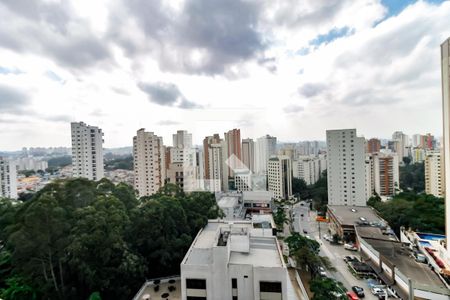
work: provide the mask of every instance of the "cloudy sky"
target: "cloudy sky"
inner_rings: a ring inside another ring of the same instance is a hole
[[[238,127],[243,137],[256,137],[269,133],[284,141],[325,139],[325,129],[355,128],[366,137],[390,137],[393,131],[402,130],[409,134],[430,132],[441,136],[440,44],[450,35],[450,1],[357,0],[110,0],[1,0],[0,5],[0,150],[14,150],[26,146],[70,146],[70,121],[81,121],[101,127],[105,133],[105,147],[129,146],[137,129],[145,128],[162,136],[166,144],[171,144],[171,134],[180,128],[193,132],[194,142],[199,143],[204,136]]]

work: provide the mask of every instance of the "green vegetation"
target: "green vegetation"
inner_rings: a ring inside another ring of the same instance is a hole
[[[25,177],[29,177],[34,175],[37,173],[33,170],[21,170],[17,172],[19,173],[17,174],[24,175]]]
[[[317,277],[310,281],[310,289],[314,294],[312,300],[319,300],[342,299],[347,299],[347,296],[345,294],[346,289],[342,283],[333,279],[325,277]]]
[[[416,194],[413,192],[404,192],[395,196],[392,200],[382,203],[380,198],[376,196],[370,198],[368,204],[376,209],[381,217],[387,221],[396,234],[399,234],[401,226],[415,230],[425,232],[443,234],[445,231],[445,204],[444,199],[425,194]]]
[[[176,186],[168,184],[155,195],[137,200],[133,189],[125,184],[115,185],[105,179],[96,182],[83,179],[74,179],[51,183],[32,197],[29,201],[13,205],[10,200],[0,199],[0,298],[7,300],[28,299],[129,299],[135,294],[146,278],[151,278],[179,274],[179,264],[199,229],[206,225],[208,218],[216,218],[221,214],[211,193],[197,192],[186,195]]]
[[[108,170],[124,169],[125,170],[133,170],[133,158],[131,155],[126,157],[116,158],[111,160],[107,160],[105,163],[105,169]]]
[[[328,202],[327,181],[327,175],[326,171],[324,171],[318,181],[314,184],[308,186],[303,179],[293,178],[292,183],[293,194],[300,197],[300,199],[312,199],[314,202],[315,209],[319,211],[326,212],[326,206]]]
[[[284,225],[289,223],[289,219],[287,218],[286,213],[282,206],[278,206],[276,210],[273,214],[273,218],[275,223],[278,230],[283,231]]]
[[[413,191],[417,193],[422,193],[425,189],[425,180],[424,163],[416,163],[414,164],[407,164],[400,167],[400,188],[404,191]]]

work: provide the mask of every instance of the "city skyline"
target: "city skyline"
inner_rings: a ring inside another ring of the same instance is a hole
[[[312,1],[303,3],[267,1],[239,1],[228,7],[215,2],[202,3],[187,0],[169,3],[124,2],[87,4],[81,1],[59,4],[53,1],[36,1],[28,5],[20,1],[0,3],[0,15],[7,24],[0,32],[0,54],[4,59],[0,65],[0,150],[18,150],[23,147],[56,146],[70,146],[68,123],[81,121],[101,127],[105,132],[105,148],[129,146],[137,129],[145,128],[161,135],[167,144],[171,139],[171,134],[181,128],[192,132],[195,145],[200,145],[203,138],[215,132],[223,133],[232,128],[241,128],[243,138],[272,134],[280,141],[325,140],[325,129],[355,128],[366,137],[388,137],[397,129],[409,134],[430,132],[437,137],[442,136],[439,44],[449,36],[450,3],[439,1],[344,1],[328,2]],[[189,18],[199,20],[187,28],[183,25]],[[135,30],[124,33],[118,24]],[[205,6],[211,12],[204,15]],[[216,37],[213,42],[210,38],[213,33]]]

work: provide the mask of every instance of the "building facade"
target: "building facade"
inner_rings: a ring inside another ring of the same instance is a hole
[[[152,132],[146,132],[144,128],[137,130],[137,135],[133,137],[134,176],[134,186],[140,197],[154,195],[160,188],[164,186],[166,175],[165,161],[166,153],[163,143],[162,137],[157,136]]]
[[[226,163],[226,158],[228,157],[227,150],[228,149],[227,144],[224,140],[220,139],[219,135],[215,133],[215,135],[204,138],[204,152],[205,162],[204,166],[205,170],[205,189],[213,192],[224,191],[228,191],[228,166]]]
[[[224,137],[227,149],[227,154],[228,156],[224,159],[228,161],[227,166],[228,164],[228,175],[233,178],[234,174],[234,169],[239,169],[243,168],[242,161],[242,153],[241,144],[240,129],[233,129],[224,133]]]
[[[265,175],[267,174],[267,163],[269,158],[277,153],[276,148],[277,141],[276,137],[271,136],[267,135],[257,139],[255,150],[255,173]]]
[[[0,156],[0,198],[4,198],[17,199],[17,174],[16,165],[12,162]]]
[[[326,165],[326,160],[323,164],[321,157],[307,157],[303,156],[292,162],[293,177],[301,179],[305,181],[307,185],[311,185],[315,183],[319,180],[323,166]]]
[[[92,180],[101,180],[104,176],[103,142],[103,133],[101,129],[95,126],[89,126],[82,122],[72,122],[71,125],[72,149],[72,159],[73,177],[83,177]]]
[[[426,155],[424,163],[425,175],[425,191],[427,194],[431,194],[437,197],[443,197],[444,195],[443,169],[442,162],[442,156],[440,151],[428,151]]]
[[[381,148],[381,143],[379,139],[375,138],[372,138],[367,141],[367,152],[370,153],[375,153],[380,152]]]
[[[369,176],[370,180],[366,184],[370,182],[370,192],[369,197],[373,195],[374,192],[383,197],[389,197],[394,196],[397,192],[399,188],[399,164],[398,155],[395,153],[383,153],[375,153],[367,155],[366,161],[369,160],[370,175]]]
[[[327,130],[327,162],[328,184],[328,201],[329,205],[342,205],[365,206],[369,196],[366,192],[365,159],[365,138],[356,136],[356,129],[345,129],[341,130]]]
[[[243,139],[242,142],[242,161],[245,166],[252,172],[255,172],[255,145],[253,140],[249,138],[247,139]]]
[[[272,228],[260,228],[249,221],[237,221],[229,222],[210,220],[206,226],[197,235],[181,264],[181,280],[182,300],[231,299],[238,299],[255,300],[266,299],[277,300],[288,299],[287,271],[277,239],[273,234]]]
[[[269,157],[267,174],[268,180],[268,190],[273,192],[275,199],[289,199],[292,195],[292,169],[291,160],[286,156],[272,156],[270,159]]]

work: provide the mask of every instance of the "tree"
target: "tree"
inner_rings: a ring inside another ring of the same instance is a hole
[[[417,193],[422,193],[425,189],[425,179],[424,162],[421,163],[409,164],[400,167],[399,172],[400,170],[400,188],[404,191],[413,191]]]
[[[319,300],[340,299],[347,299],[345,294],[346,290],[342,283],[333,279],[325,277],[317,277],[310,281],[310,290],[314,293],[313,300]],[[336,295],[342,295],[339,297]]]
[[[289,220],[286,215],[286,213],[283,207],[282,206],[278,206],[278,207],[273,215],[273,218],[276,225],[277,229],[282,231],[284,227],[284,224],[287,224]]]
[[[409,165],[411,162],[411,158],[409,157],[403,157],[403,159],[402,159],[404,164],[407,165]]]

